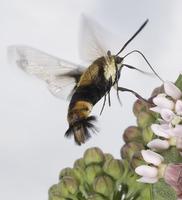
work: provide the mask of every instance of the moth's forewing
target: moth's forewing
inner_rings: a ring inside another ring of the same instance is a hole
[[[9,59],[18,65],[21,69],[27,73],[35,76],[46,82],[49,90],[55,96],[62,99],[67,99],[68,96],[72,93],[79,78],[85,69],[85,68],[79,65],[77,65],[73,63],[50,55],[44,52],[28,46],[18,45],[16,46],[10,46],[8,49],[8,55]],[[69,75],[72,74],[71,76]]]

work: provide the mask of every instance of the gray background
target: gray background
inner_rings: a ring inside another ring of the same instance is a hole
[[[106,107],[103,114],[99,119],[98,126],[100,127],[100,131],[98,135],[93,136],[91,140],[81,147],[76,146],[72,140],[68,140],[64,138],[64,133],[68,126],[66,118],[68,103],[60,100],[53,97],[46,88],[44,83],[37,79],[26,75],[16,67],[7,63],[6,54],[6,49],[8,45],[17,44],[24,44],[32,46],[56,56],[69,60],[76,63],[82,63],[78,55],[78,34],[81,12],[95,19],[110,31],[118,35],[115,46],[111,46],[111,49],[119,50],[124,43],[137,29],[147,17],[151,20],[145,29],[129,46],[125,52],[135,49],[141,49],[159,74],[166,80],[170,80],[174,81],[178,75],[182,67],[182,1],[174,0],[141,0],[133,1],[129,0],[125,1],[120,0],[93,0],[89,1],[81,0],[74,1],[60,0],[0,0],[0,89],[1,93],[0,110],[0,198],[4,200],[16,199],[19,200],[42,200],[47,199],[47,191],[50,186],[57,182],[58,174],[61,168],[68,166],[72,166],[74,160],[82,156],[85,149],[92,146],[98,146],[102,148],[104,152],[109,152],[119,158],[119,153],[122,143],[122,132],[129,125],[135,125],[135,119],[132,113],[132,105],[135,99],[132,95],[123,93],[121,95],[123,106],[120,107],[116,97],[115,91],[112,92],[112,108]],[[145,76],[134,71],[124,70],[121,76],[120,84],[124,86],[135,90],[145,97],[149,96],[153,88],[161,84],[158,79]],[[132,55],[126,59],[128,63],[147,70],[147,66],[143,61],[140,56]],[[94,108],[93,113],[98,116],[102,104],[102,100]]]

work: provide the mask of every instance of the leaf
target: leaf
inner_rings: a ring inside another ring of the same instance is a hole
[[[180,74],[175,83],[175,84],[182,92],[182,75]]]

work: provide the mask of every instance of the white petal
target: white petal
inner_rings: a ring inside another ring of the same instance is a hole
[[[167,81],[164,83],[164,87],[165,93],[175,99],[179,99],[182,95],[182,94],[181,90],[172,83],[172,82]]]
[[[145,183],[149,183],[152,184],[157,182],[158,180],[158,178],[156,177],[154,178],[144,177],[139,178],[141,179],[137,179],[137,182]]]
[[[154,112],[160,113],[161,111],[161,107],[157,106],[153,107],[151,107],[150,110]]]
[[[182,115],[182,101],[181,100],[177,100],[175,106],[175,110],[178,115]]]
[[[174,135],[174,136],[178,137],[182,137],[182,125],[176,125],[175,128],[172,129],[172,131]]]
[[[161,116],[165,121],[170,122],[175,116],[175,114],[169,109],[164,109],[166,108],[160,110],[162,111],[160,112]]]
[[[167,108],[171,110],[174,108],[174,102],[173,101],[168,99],[169,98],[164,97],[160,97],[158,96],[153,99],[154,104],[162,108]]]
[[[169,148],[170,145],[169,144],[167,140],[155,139],[151,141],[146,145],[151,149],[160,150],[164,150]]]
[[[135,171],[138,175],[147,177],[152,178],[153,178],[157,177],[158,173],[158,169],[156,167],[152,167],[147,165],[140,165],[142,166],[137,166],[139,167],[135,168]]]
[[[155,134],[156,135],[166,138],[167,138],[171,137],[166,133],[167,128],[166,130],[162,125],[156,124],[152,124],[151,127],[152,130]]]
[[[142,150],[141,153],[144,160],[148,163],[150,163],[157,166],[161,164],[164,159],[161,155],[154,152],[150,150]]]

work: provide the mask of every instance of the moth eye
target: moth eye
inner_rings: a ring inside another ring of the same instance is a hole
[[[122,62],[122,58],[118,56],[115,58],[115,60],[116,64],[120,64]]]

